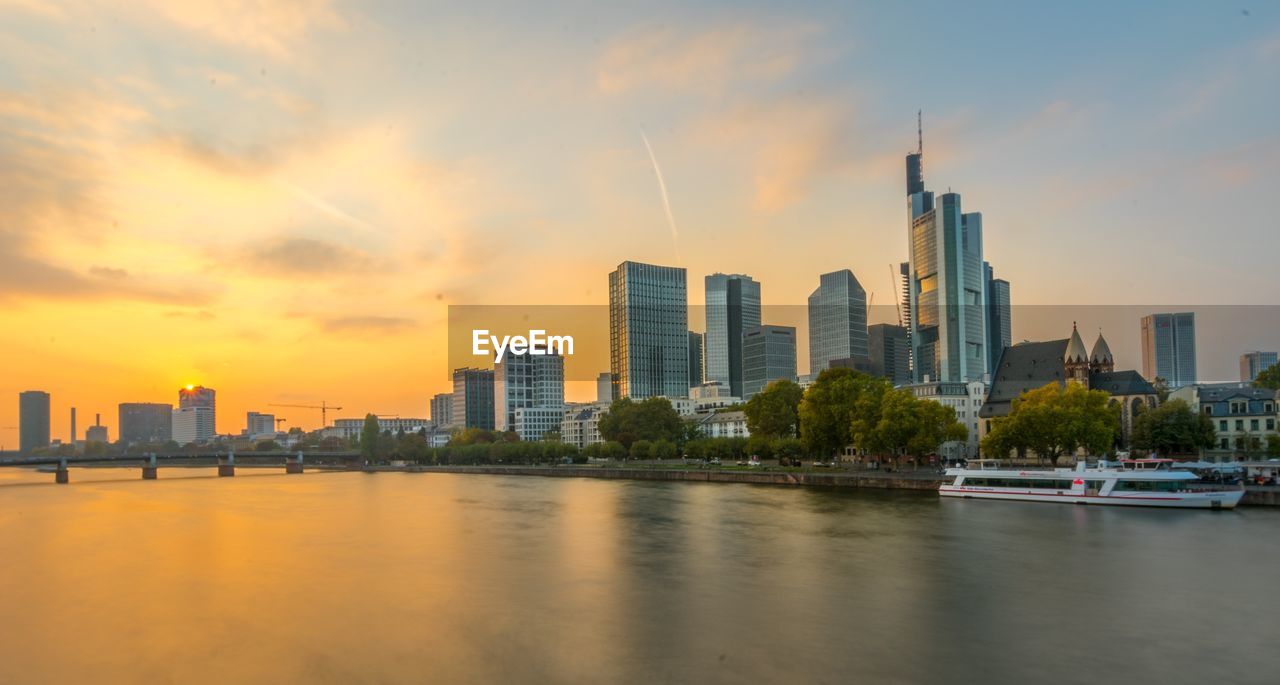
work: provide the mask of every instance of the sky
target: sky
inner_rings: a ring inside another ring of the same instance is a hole
[[[926,184],[962,193],[965,210],[983,212],[986,254],[1020,306],[1132,305],[1152,309],[1276,304],[1278,227],[1271,195],[1280,177],[1280,3],[861,3],[508,3],[0,0],[0,426],[0,447],[17,444],[17,392],[35,388],[53,394],[53,436],[65,438],[71,405],[85,418],[101,412],[113,438],[119,401],[176,402],[177,388],[193,382],[219,390],[219,432],[238,432],[246,411],[325,400],[350,417],[372,412],[424,418],[431,394],[448,390],[447,307],[480,304],[597,305],[607,302],[607,273],[627,259],[688,268],[691,302],[702,302],[702,276],[717,271],[751,274],[762,283],[765,305],[802,305],[822,272],[851,268],[880,304],[891,301],[890,265],[906,259],[903,155],[916,146],[916,111],[923,110]],[[1201,333],[1201,369],[1218,377],[1233,370],[1242,347],[1280,348],[1280,336],[1264,330],[1216,347]],[[1065,321],[1033,329],[1015,320],[1014,338],[1066,338]],[[274,409],[291,426],[318,427],[317,411]],[[1123,366],[1137,367],[1136,342],[1115,350]],[[593,388],[569,388],[571,398],[590,399]],[[1081,319],[1082,332],[1104,324]]]

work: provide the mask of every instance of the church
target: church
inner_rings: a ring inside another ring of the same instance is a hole
[[[1091,351],[1087,350],[1075,324],[1070,338],[1044,342],[1023,342],[1004,349],[994,372],[987,398],[979,412],[981,436],[990,431],[992,419],[1008,415],[1012,408],[1012,401],[1025,392],[1053,383],[1065,384],[1071,382],[1083,384],[1086,388],[1107,391],[1112,397],[1112,402],[1120,404],[1122,432],[1120,445],[1126,447],[1130,444],[1134,419],[1140,408],[1154,408],[1158,402],[1158,395],[1153,385],[1134,370],[1116,371],[1113,354],[1100,331]]]

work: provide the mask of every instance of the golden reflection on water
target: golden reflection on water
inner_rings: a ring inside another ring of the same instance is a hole
[[[50,473],[0,468],[0,683],[697,682],[947,681],[967,675],[993,682],[1027,682],[1046,672],[1075,673],[1086,679],[1113,676],[1134,659],[1122,637],[1142,635],[1144,669],[1169,678],[1194,674],[1247,683],[1276,639],[1276,601],[1247,589],[1266,587],[1278,552],[1255,542],[1274,533],[1278,512],[1254,509],[1235,513],[1115,511],[1009,503],[941,502],[937,498],[752,486],[430,474],[311,473],[295,476],[243,468],[235,478],[216,478],[212,469],[161,469],[160,481],[141,481],[135,469],[73,469],[71,486],[53,485]],[[1224,586],[1222,561],[1246,556],[1254,561],[1230,567],[1235,582]],[[1176,607],[1212,587],[1193,617]],[[1195,650],[1182,638],[1198,635]]]

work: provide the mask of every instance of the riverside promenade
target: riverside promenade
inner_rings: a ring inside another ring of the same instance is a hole
[[[837,468],[829,470],[770,467],[765,469],[717,468],[694,468],[663,464],[647,464],[638,466],[586,465],[521,466],[514,465],[452,466],[423,466],[419,465],[370,467],[370,470],[472,474],[663,481],[736,483],[765,485],[902,490],[921,492],[936,492],[944,477],[931,469],[906,470],[890,472],[875,470],[848,470]],[[1256,506],[1280,506],[1280,487],[1247,486],[1241,504]]]

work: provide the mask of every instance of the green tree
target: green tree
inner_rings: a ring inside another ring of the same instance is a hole
[[[853,428],[855,419],[871,416],[880,399],[892,387],[887,380],[874,378],[848,368],[833,368],[821,372],[813,384],[805,393],[799,408],[799,433],[807,452],[816,457],[829,457],[836,454],[846,446],[853,443]]]
[[[255,451],[260,452],[268,452],[279,451],[281,448],[279,444],[274,440],[260,440],[255,446]]]
[[[967,439],[967,429],[957,421],[954,409],[934,401],[918,398],[907,389],[891,389],[881,395],[878,401],[873,401],[876,393],[865,393],[862,407],[853,423],[854,444],[860,449],[897,462],[901,456],[922,457],[934,454],[943,442]]]
[[[650,449],[649,457],[655,460],[663,460],[674,459],[677,455],[677,449],[675,443],[669,440],[657,440],[651,444]]]
[[[1134,421],[1132,439],[1134,448],[1153,451],[1160,454],[1197,454],[1200,449],[1212,447],[1218,441],[1212,419],[1193,410],[1187,402],[1181,399],[1173,399],[1155,408],[1139,412]]]
[[[771,383],[762,391],[754,395],[746,404],[744,410],[747,422],[747,427],[751,435],[766,438],[796,437],[799,424],[799,408],[805,392],[799,386],[790,380],[778,380]]]
[[[1267,368],[1257,375],[1253,383],[1254,387],[1276,390],[1280,390],[1280,363]]]
[[[987,454],[1005,455],[1014,450],[1019,452],[1034,451],[1039,458],[1050,460],[1055,466],[1060,458],[1083,448],[1090,454],[1102,454],[1113,446],[1120,429],[1120,407],[1110,402],[1110,394],[1099,390],[1088,390],[1078,383],[1050,384],[1024,393],[1013,401],[1010,415],[994,420],[992,429],[981,444]]]
[[[614,441],[608,441],[601,444],[600,455],[604,458],[612,460],[621,460],[627,456],[627,449],[621,443]]]
[[[774,456],[774,443],[782,438],[773,438],[753,433],[748,440],[746,450],[749,455],[755,456],[762,460],[772,459]]]
[[[633,442],[630,447],[629,454],[630,458],[634,460],[641,460],[650,458],[652,443],[648,440],[640,439]]]
[[[1280,435],[1269,435],[1267,439],[1267,455],[1270,457],[1280,457]]]
[[[599,431],[606,440],[619,442],[628,449],[638,440],[652,441],[661,440],[668,440],[674,443],[683,440],[685,436],[684,423],[667,398],[651,397],[638,402],[627,397],[613,402],[608,413],[599,420]]]
[[[772,447],[773,454],[781,466],[785,466],[800,465],[802,454],[803,456],[803,445],[800,439],[794,438],[781,438],[774,441]]]
[[[360,447],[361,455],[366,462],[373,460],[380,456],[381,444],[381,433],[376,415],[371,413],[366,415],[360,436]]]
[[[1167,401],[1171,393],[1171,389],[1167,379],[1158,376],[1153,380],[1152,385],[1156,392],[1159,405]]]

